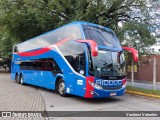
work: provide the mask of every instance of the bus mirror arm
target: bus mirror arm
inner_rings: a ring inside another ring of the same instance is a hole
[[[128,51],[132,53],[134,62],[138,62],[139,58],[138,56],[138,52],[135,48],[122,46],[123,50]]]
[[[98,47],[96,42],[92,40],[76,40],[76,42],[85,43],[90,46],[91,52],[93,57],[94,56],[98,56]]]

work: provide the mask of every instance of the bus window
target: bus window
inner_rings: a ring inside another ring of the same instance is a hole
[[[35,61],[23,61],[22,63],[21,61],[20,68],[22,70],[37,70],[37,65]]]
[[[81,32],[79,27],[75,25],[69,25],[71,26],[66,26],[56,30],[51,31],[47,33],[41,35],[41,36],[30,39],[32,40],[27,41],[22,44],[19,44],[19,51],[21,52],[28,51],[32,49],[36,49],[44,47],[55,44],[58,42],[67,38],[71,38],[68,40],[73,40],[82,39],[82,37]]]
[[[85,73],[85,66],[86,68],[85,61],[85,53],[84,44],[73,41],[69,41],[71,42],[67,42],[60,46],[59,47],[59,48],[64,56],[70,64],[75,71],[79,73],[81,72],[79,71],[84,71],[84,75]]]
[[[83,28],[86,39],[94,40],[98,45],[105,46],[116,47],[118,47],[116,48],[121,47],[120,42],[119,42],[117,37],[116,36],[113,32],[108,30],[108,31],[104,29],[98,27],[92,26],[84,25],[82,26]]]
[[[61,71],[59,67],[55,61],[51,58],[45,58],[43,59],[39,59],[37,62],[38,66],[37,64],[38,70],[46,71],[59,72]]]
[[[72,40],[82,39],[81,33],[79,29],[79,27],[73,25],[71,26],[70,26],[62,28],[61,32],[60,33],[62,34],[63,38],[61,38],[61,40],[66,38],[70,37],[71,41]],[[61,35],[60,34],[60,36],[61,36]]]

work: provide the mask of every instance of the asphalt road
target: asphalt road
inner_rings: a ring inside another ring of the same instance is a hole
[[[63,97],[59,96],[58,94],[51,90],[49,90],[42,88],[38,88],[34,86],[28,85],[24,85],[26,86],[19,85],[13,81],[10,80],[9,74],[0,74],[0,82],[1,80],[0,89],[0,106],[1,110],[3,110],[3,106],[5,111],[16,110],[23,110],[32,111],[36,110],[41,111],[39,110],[54,111],[78,111],[78,113],[83,113],[89,111],[160,111],[160,99],[153,99],[145,97],[139,96],[135,96],[127,94],[123,96],[119,97],[106,98],[100,99],[87,99],[75,96]],[[120,117],[117,119],[124,119],[122,120],[135,119],[142,120],[142,119],[146,120],[151,120],[151,118],[145,117],[146,118],[130,117]],[[80,120],[83,118],[78,117],[65,117],[65,119],[69,120],[80,119]],[[97,117],[94,119],[101,120],[106,120],[106,117]],[[59,120],[64,119],[64,117],[60,117],[56,118],[51,117],[50,119],[55,119]],[[87,118],[83,117],[84,118],[82,119],[93,120],[93,117],[89,118],[88,116]],[[110,117],[107,119],[111,119],[113,120],[118,118],[115,117]],[[10,104],[7,108],[4,104],[7,104],[5,103]],[[152,117],[152,119],[156,119],[158,120],[159,118]],[[18,100],[22,100],[19,103]],[[32,107],[27,107],[27,106],[31,106]],[[25,103],[25,105],[22,104]]]
[[[74,114],[74,116],[78,115],[78,116],[82,115],[82,116],[88,111],[160,111],[160,99],[155,99],[142,96],[138,96],[127,94],[124,95],[124,96],[108,98],[98,99],[87,99],[75,96],[63,97],[59,96],[58,94],[53,91],[40,88],[39,87],[39,92],[40,90],[41,94],[45,100],[46,110],[49,111],[77,111],[73,113],[71,112],[64,113],[64,116],[70,115]],[[127,120],[129,119],[150,120],[152,119],[156,120],[160,119],[155,117],[154,118],[144,117],[137,118],[133,117],[126,118],[122,117],[117,118],[119,119]],[[76,117],[71,117],[67,118],[65,117],[65,118],[69,120],[73,120],[76,119],[80,120],[83,118]],[[106,120],[106,117],[96,117],[97,120]],[[114,117],[110,117],[107,119],[116,120],[118,119],[116,118],[118,117],[112,118]],[[84,120],[84,118],[87,119],[91,120],[94,118],[88,118],[83,117]],[[54,120],[57,119],[64,119],[62,118],[54,118]],[[63,114],[62,114],[59,116],[63,116]]]
[[[95,99],[87,99],[75,96],[63,97],[59,96],[58,94],[53,91],[40,88],[39,89],[39,90],[45,100],[46,110],[49,111],[89,111],[101,110],[102,111],[160,111],[160,100],[158,99],[153,99],[145,97],[126,94],[123,96],[118,97],[116,96],[111,98]]]

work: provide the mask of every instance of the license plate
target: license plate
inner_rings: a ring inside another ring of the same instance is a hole
[[[110,96],[116,96],[116,92],[112,92],[111,94],[110,92]]]

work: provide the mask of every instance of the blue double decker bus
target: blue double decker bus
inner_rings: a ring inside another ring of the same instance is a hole
[[[126,47],[122,48],[118,39],[115,34],[111,29],[98,25],[86,22],[77,21],[79,22],[74,22],[61,27],[26,41],[16,45],[13,48],[12,62],[11,69],[11,79],[16,81],[19,84],[29,84],[46,88],[54,90],[58,92],[61,96],[65,96],[69,94],[75,95],[87,98],[98,98],[114,96],[120,96],[125,93],[126,85],[126,77],[125,58],[123,53],[124,49],[129,50],[133,53],[135,62],[139,59],[135,56],[137,56],[138,52],[134,49],[130,50],[130,48]]]

